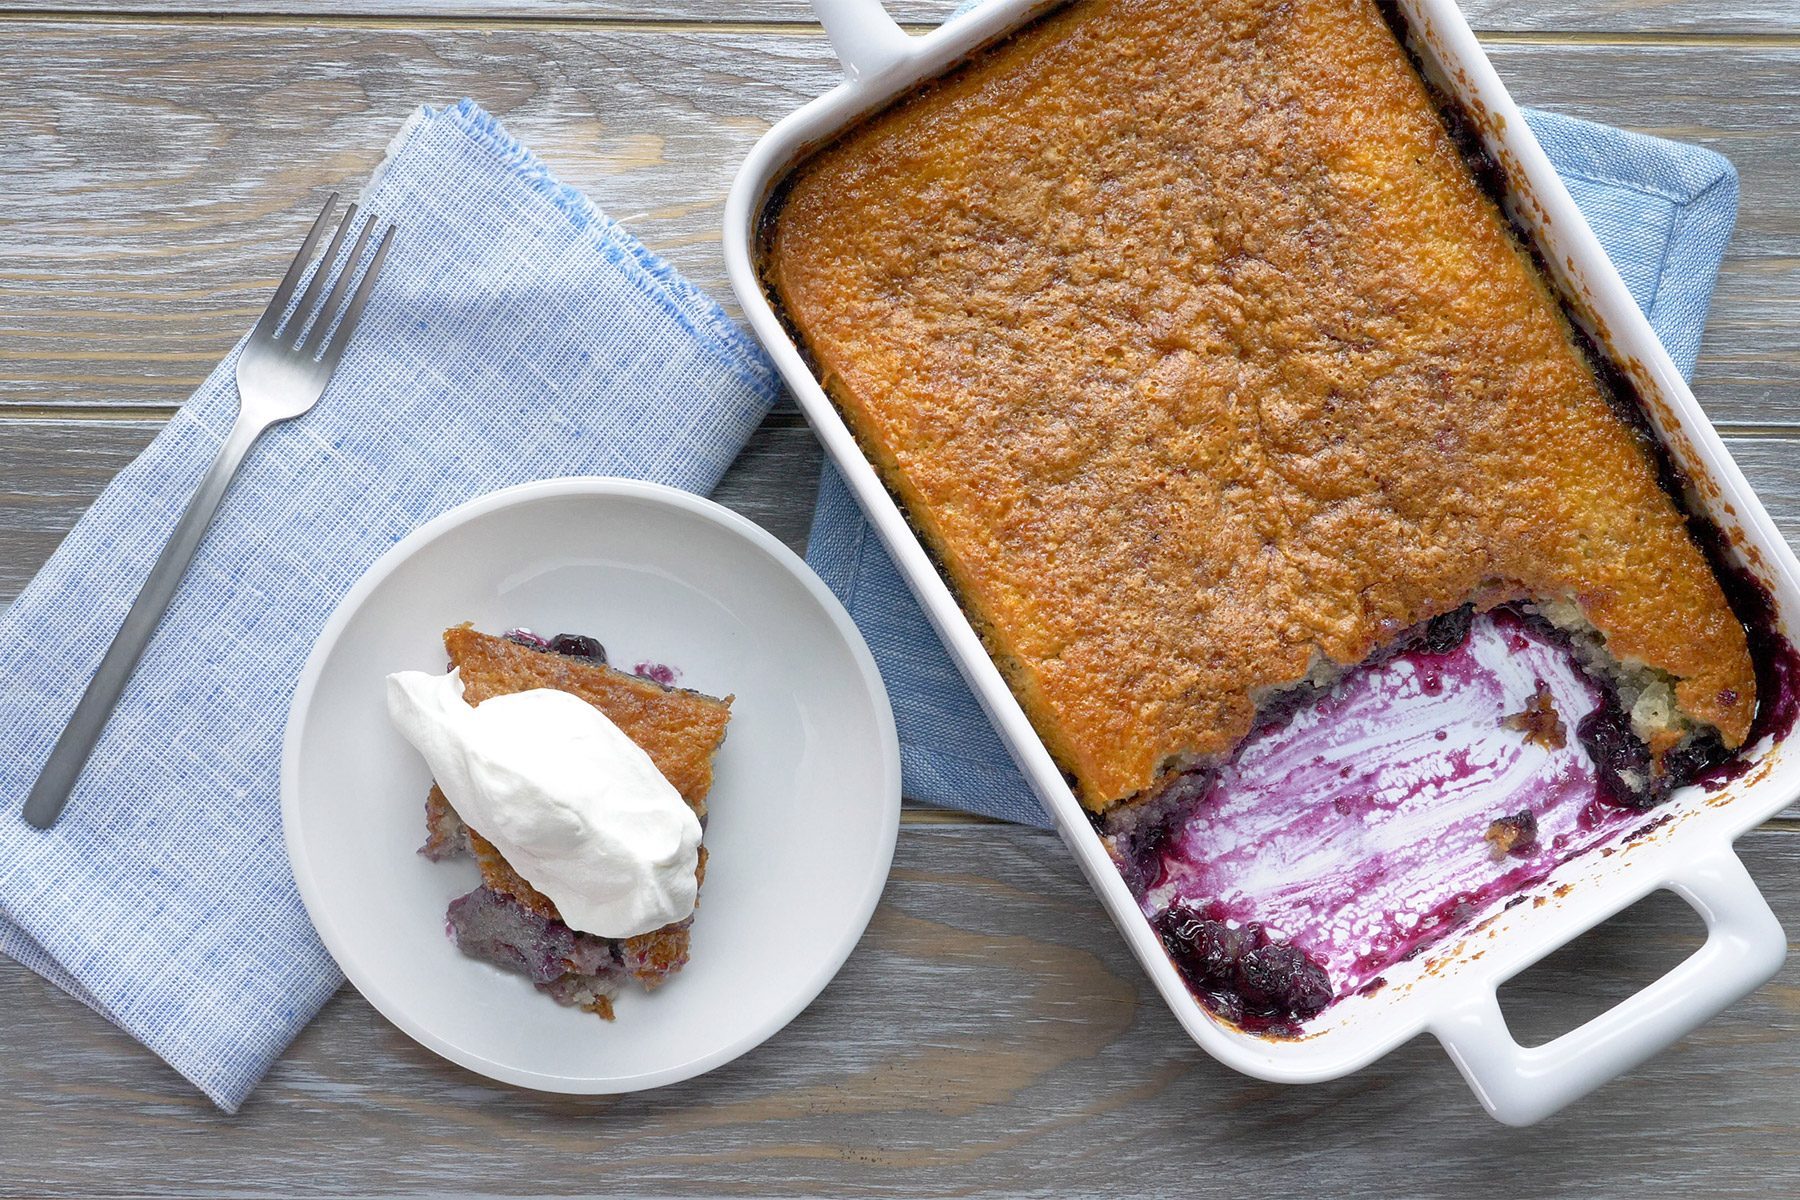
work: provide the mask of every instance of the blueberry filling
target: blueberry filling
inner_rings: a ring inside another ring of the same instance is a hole
[[[1214,772],[1204,769],[1192,769],[1170,777],[1157,796],[1140,804],[1130,806],[1120,814],[1122,821],[1106,832],[1113,842],[1115,860],[1134,895],[1142,897],[1159,883],[1157,867],[1163,847],[1181,821],[1199,806],[1209,794],[1215,779]]]
[[[1686,741],[1663,755],[1663,770],[1666,778],[1682,782],[1693,781],[1706,772],[1725,763],[1732,758],[1732,752],[1725,747],[1715,730],[1710,728],[1691,736]]]
[[[549,647],[552,651],[566,656],[585,659],[602,664],[608,662],[604,646],[596,639],[583,635],[565,633],[556,635],[550,642]]]
[[[1663,754],[1659,768],[1653,768],[1649,749],[1631,729],[1629,715],[1622,711],[1616,697],[1609,692],[1601,706],[1578,724],[1576,734],[1594,761],[1599,783],[1599,799],[1616,807],[1642,811],[1662,803],[1675,790],[1728,761],[1732,756],[1713,729],[1690,735],[1684,742]]]
[[[1331,1003],[1334,994],[1325,968],[1292,943],[1272,938],[1260,924],[1232,925],[1185,899],[1172,904],[1157,917],[1155,925],[1170,956],[1195,995],[1215,1013],[1236,1024],[1255,1031],[1294,1034],[1298,1023],[1316,1015]]]
[[[594,662],[605,665],[608,661],[604,646],[597,640],[586,635],[562,633],[546,639],[526,629],[516,628],[503,634],[504,639],[529,648]]]
[[[1474,616],[1474,605],[1467,604],[1427,621],[1418,643],[1429,653],[1441,655],[1449,653],[1461,647],[1468,639]]]
[[[1615,807],[1638,810],[1649,809],[1666,797],[1670,788],[1666,774],[1659,780],[1653,773],[1649,747],[1632,732],[1629,715],[1623,710],[1614,694],[1608,689],[1599,707],[1581,719],[1576,728],[1577,738],[1587,750],[1594,764],[1599,799]]]
[[[562,922],[540,916],[513,898],[483,886],[451,902],[447,912],[448,928],[459,949],[467,955],[526,976],[541,987],[557,983],[570,974],[583,977],[612,991],[624,977],[614,941],[574,930]]]
[[[604,645],[596,639],[585,635],[562,633],[546,639],[525,628],[516,628],[501,635],[507,640],[532,649],[606,665],[609,661]],[[665,664],[646,661],[636,664],[632,673],[665,687],[673,687],[680,674],[675,669]]]

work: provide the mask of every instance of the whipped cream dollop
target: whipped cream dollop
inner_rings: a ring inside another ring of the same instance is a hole
[[[699,820],[645,752],[599,710],[573,694],[548,688],[494,696],[476,706],[467,703],[457,670],[441,676],[409,670],[386,678],[389,719],[426,760],[440,788],[463,821],[493,843],[518,874],[552,901],[570,928],[608,938],[634,937],[688,917],[695,908]]]

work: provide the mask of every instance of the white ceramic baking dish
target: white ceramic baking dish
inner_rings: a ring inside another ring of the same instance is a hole
[[[1531,893],[1538,903],[1518,904],[1464,929],[1386,973],[1388,987],[1338,1002],[1294,1041],[1259,1038],[1217,1020],[1192,997],[1139,909],[1086,816],[901,512],[814,377],[765,294],[755,260],[758,218],[772,188],[795,161],[868,113],[1052,6],[1043,0],[996,0],[923,36],[908,36],[874,0],[812,0],[844,69],[844,82],[775,125],[745,160],[729,196],[723,237],[729,272],[739,300],[821,439],[1121,932],[1187,1032],[1215,1058],[1249,1075],[1280,1082],[1317,1082],[1350,1073],[1424,1031],[1437,1036],[1490,1113],[1509,1124],[1531,1124],[1645,1060],[1772,977],[1784,959],[1787,939],[1732,848],[1734,840],[1800,795],[1800,762],[1786,740],[1753,749],[1754,767],[1717,793],[1687,787],[1657,812],[1672,819],[1621,838],[1612,854],[1592,853],[1568,863]],[[1506,172],[1511,213],[1532,231],[1560,286],[1601,343],[1639,388],[1655,427],[1693,481],[1702,508],[1727,534],[1738,559],[1770,589],[1785,633],[1800,608],[1800,566],[1718,437],[1569,196],[1452,0],[1399,0],[1426,73],[1461,104]],[[1659,887],[1691,903],[1709,929],[1703,947],[1663,977],[1610,1010],[1545,1045],[1523,1048],[1509,1033],[1495,994],[1500,983]]]

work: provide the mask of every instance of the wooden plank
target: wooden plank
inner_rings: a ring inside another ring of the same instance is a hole
[[[236,1119],[218,1115],[169,1070],[100,1019],[11,963],[0,966],[6,1087],[0,1090],[0,1195],[71,1196],[342,1193],[962,1194],[1088,1196],[1327,1196],[1352,1200],[1444,1195],[1615,1197],[1626,1180],[1634,1197],[1768,1197],[1800,1194],[1800,1159],[1784,1151],[1786,1132],[1800,1121],[1800,963],[1644,1068],[1535,1130],[1508,1130],[1487,1119],[1437,1046],[1424,1038],[1346,1080],[1304,1087],[1267,1085],[1230,1072],[1193,1047],[1145,981],[1052,835],[995,827],[911,829],[901,839],[894,875],[869,932],[834,984],[786,1030],[753,1054],[702,1079],[638,1096],[586,1099],[537,1095],[486,1082],[421,1050],[346,990],[301,1037]],[[1678,904],[1634,909],[1508,992],[1537,1032],[1613,1001],[1697,945],[1698,920]],[[1759,831],[1740,847],[1782,916],[1800,914],[1800,836]]]
[[[113,13],[200,16],[241,19],[246,17],[391,21],[409,19],[439,22],[554,23],[661,21],[675,23],[813,23],[808,0],[449,0],[196,0],[106,0],[103,10]],[[1500,0],[1470,0],[1462,6],[1476,29],[1484,31],[1565,33],[1570,31],[1624,33],[1777,34],[1800,30],[1800,4],[1792,0],[1714,5],[1695,0],[1550,0],[1525,6]],[[958,8],[957,0],[883,0],[896,19],[921,28],[935,26]],[[6,8],[13,13],[91,14],[94,7],[81,0],[16,0]]]
[[[152,439],[162,423],[143,420],[13,420],[0,420],[0,606],[14,597],[107,484]],[[821,455],[811,431],[780,416],[757,431],[714,495],[717,500],[753,519],[798,552],[804,553]]]
[[[727,296],[717,238],[724,193],[739,160],[768,124],[836,79],[824,39],[801,31],[604,28],[302,28],[196,24],[67,24],[10,22],[0,82],[13,102],[0,111],[0,139],[11,148],[9,203],[0,210],[0,407],[174,405],[254,317],[322,189],[358,187],[413,104],[477,95],[553,165],[714,295]],[[1718,421],[1800,423],[1800,172],[1792,148],[1800,139],[1800,45],[1777,42],[1547,45],[1514,41],[1494,46],[1495,61],[1522,100],[1708,144],[1729,153],[1744,175],[1743,217],[1714,311],[1696,388]]]
[[[34,574],[105,486],[148,442],[160,424],[152,422],[108,422],[87,420],[54,422],[0,421],[0,606],[10,601]]]

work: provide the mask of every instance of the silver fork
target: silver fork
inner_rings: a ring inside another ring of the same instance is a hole
[[[316,404],[352,335],[387,254],[395,228],[386,226],[353,294],[344,302],[377,221],[365,219],[341,268],[336,265],[340,249],[355,222],[357,205],[347,207],[291,317],[284,321],[295,290],[333,213],[339,196],[331,194],[237,360],[236,375],[240,401],[237,419],[151,570],[27,798],[23,819],[41,830],[55,825],[119,698],[156,629],[244,456],[261,433],[273,424],[301,416]]]

